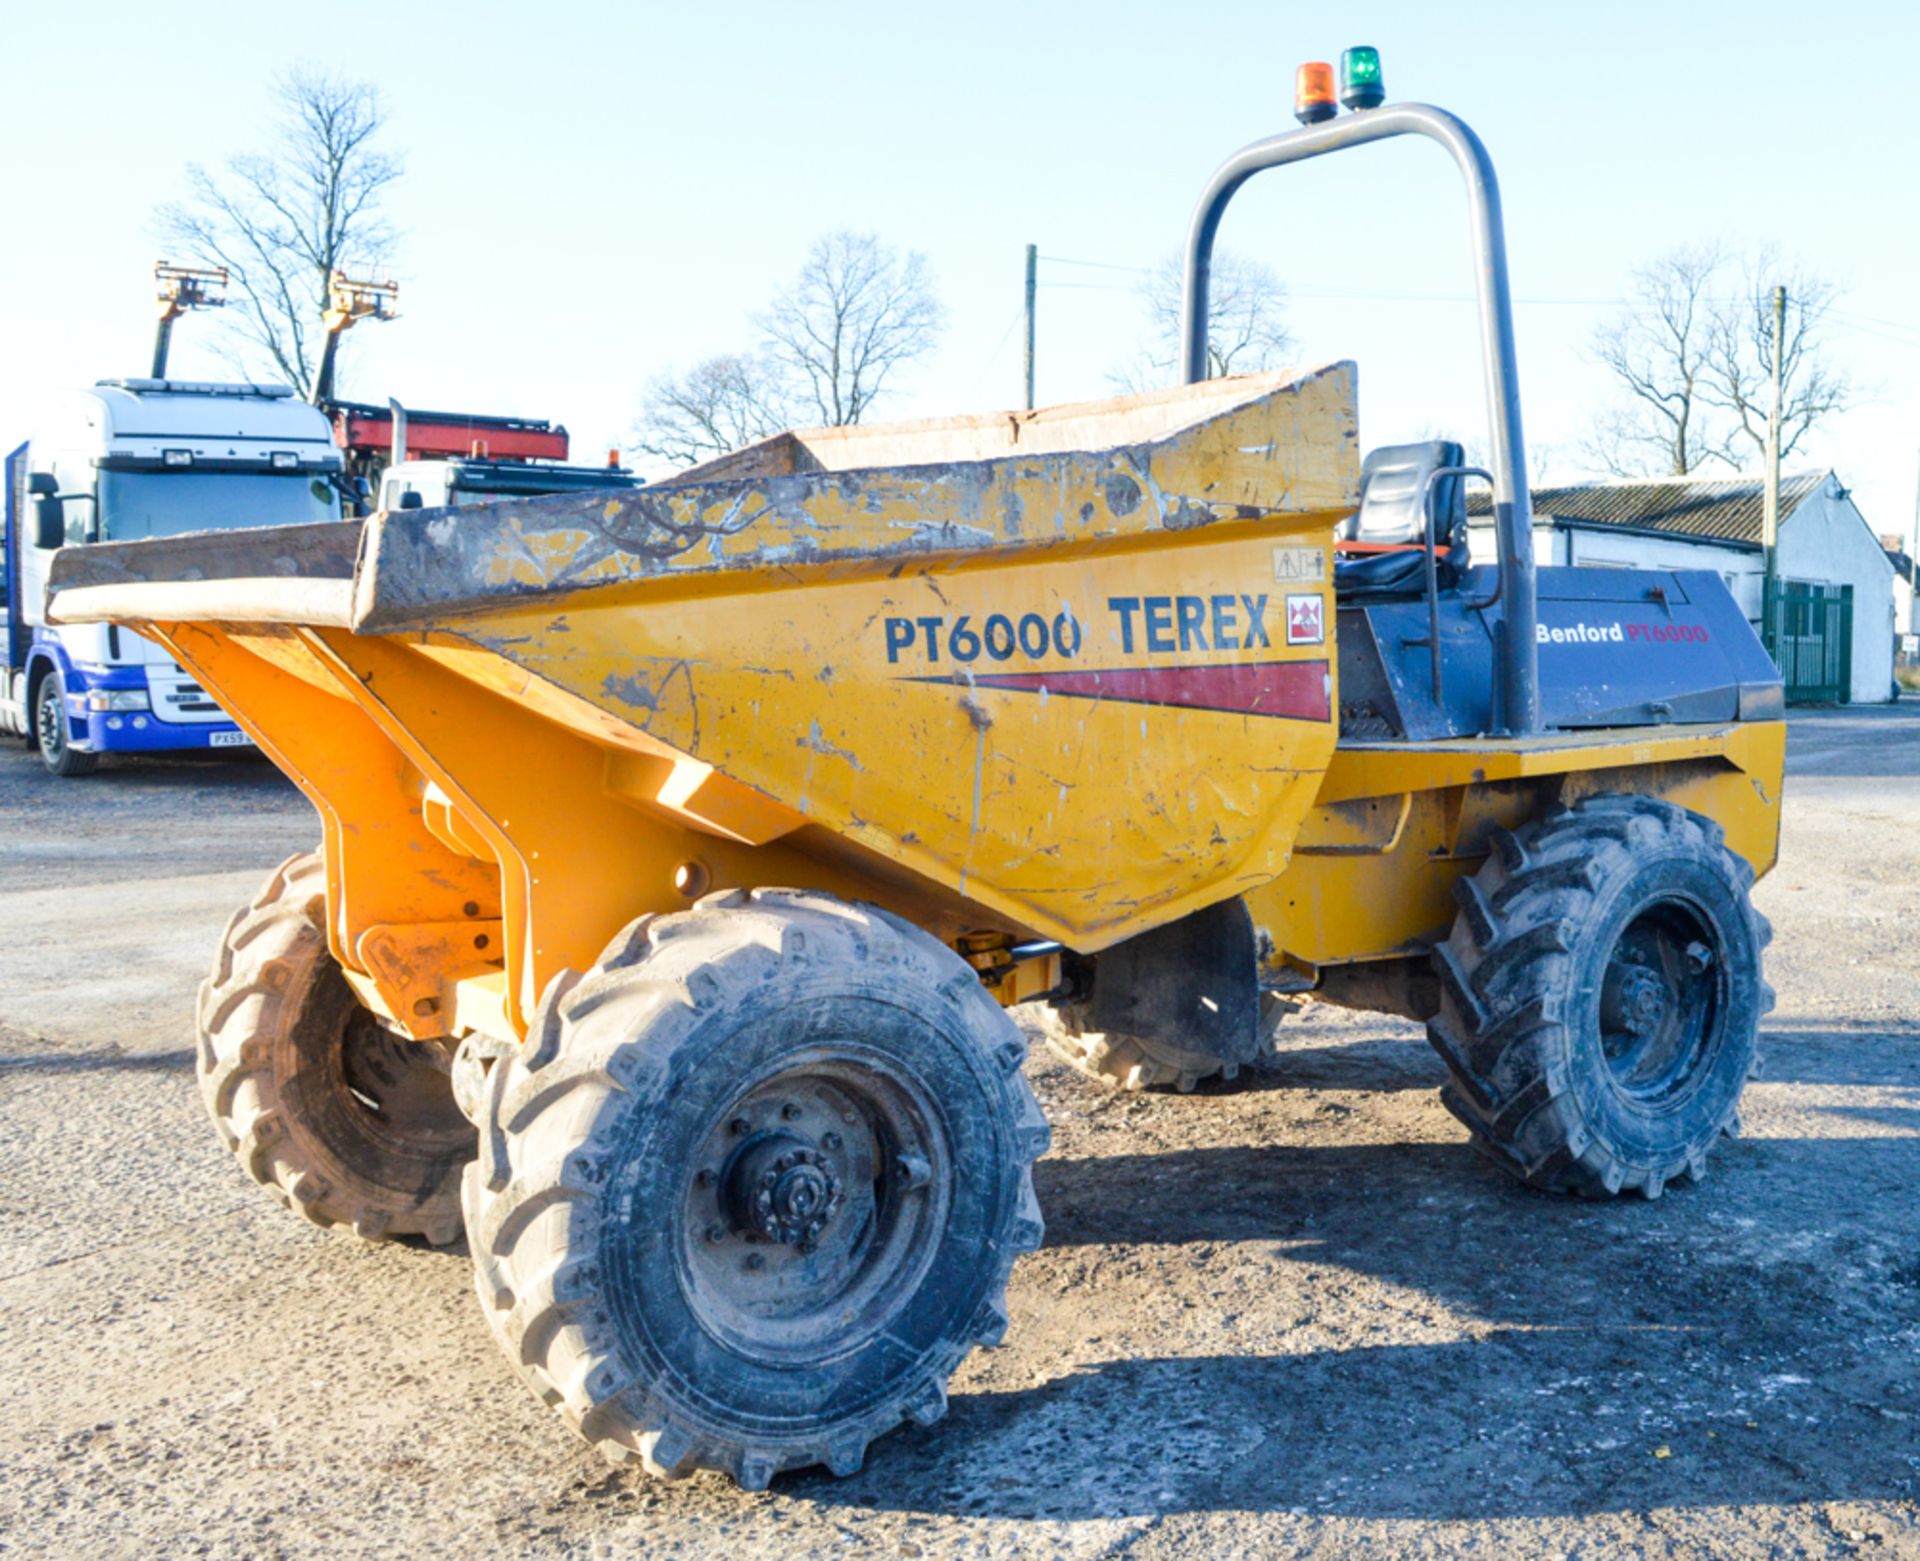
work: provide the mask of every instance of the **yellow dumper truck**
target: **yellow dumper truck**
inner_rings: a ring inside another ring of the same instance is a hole
[[[1656,1197],[1732,1129],[1768,994],[1750,885],[1775,860],[1783,745],[1780,682],[1716,575],[1534,568],[1496,184],[1473,132],[1436,108],[1364,106],[1249,147],[1220,169],[1197,210],[1188,249],[1187,385],[1095,405],[785,434],[653,487],[67,551],[53,566],[53,617],[130,624],[164,644],[314,801],[321,847],[283,865],[230,926],[199,1002],[199,1073],[215,1123],[252,1178],[313,1223],[471,1245],[481,1306],[507,1355],[543,1398],[608,1455],[666,1475],[717,1467],[752,1488],[796,1466],[850,1472],[889,1427],[937,1419],[959,1360],[1003,1334],[1009,1268],[1044,1235],[1029,1171],[1049,1143],[1009,1004],[1053,1003],[1085,1067],[1132,1086],[1191,1083],[1254,1057],[1264,998],[1292,992],[1419,1017],[1451,1073],[1444,1098],[1491,1160],[1543,1190]],[[1490,474],[1444,443],[1360,452],[1352,365],[1204,382],[1209,253],[1227,197],[1256,170],[1407,132],[1439,141],[1467,181],[1493,424]],[[1467,558],[1464,485],[1491,481],[1500,556]]]

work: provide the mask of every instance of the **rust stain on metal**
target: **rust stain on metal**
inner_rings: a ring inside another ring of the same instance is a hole
[[[1000,549],[1066,546],[1092,538],[1334,511],[1351,504],[1358,470],[1350,442],[1330,435],[1345,419],[1352,392],[1352,367],[1342,363],[1297,378],[1252,381],[1236,405],[1229,388],[1210,390],[1226,407],[1185,428],[1171,422],[1162,437],[1086,449],[982,457],[980,427],[938,428],[895,451],[902,464],[870,469],[826,469],[801,462],[808,445],[829,433],[784,436],[785,471],[770,449],[738,462],[723,460],[676,480],[613,495],[554,495],[451,512],[403,511],[373,517],[354,596],[353,625],[364,632],[414,627],[520,600],[624,581],[639,585],[686,574],[791,568],[884,566],[897,572],[908,558],[960,558]],[[939,456],[958,445],[962,459]]]

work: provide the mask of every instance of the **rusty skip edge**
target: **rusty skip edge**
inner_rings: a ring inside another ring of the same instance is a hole
[[[225,531],[190,533],[162,538],[61,548],[53,557],[48,577],[46,609],[49,621],[58,624],[108,620],[128,622],[223,620],[347,624],[362,528],[358,521],[329,521]]]
[[[790,459],[811,439],[829,461],[781,471],[752,449],[648,488],[534,498],[465,509],[383,513],[369,521],[354,589],[352,628],[375,633],[429,630],[465,616],[604,586],[776,570],[793,580],[836,567],[867,573],[885,566],[1002,556],[1301,515],[1357,502],[1358,460],[1352,430],[1355,366],[1342,362],[1051,410],[1058,446],[981,443],[1010,438],[995,416],[841,430],[789,431]],[[1159,477],[1193,483],[1194,454],[1212,435],[1270,463],[1276,481],[1241,502],[1163,489]],[[849,432],[845,450],[824,447]]]
[[[1037,535],[1017,505],[993,502],[1005,462],[801,475],[497,502],[482,506],[377,513],[368,520],[218,532],[64,549],[55,557],[48,590],[49,621],[247,621],[337,626],[368,633],[419,631],[510,604],[626,582],[767,570],[985,556],[1051,549],[1128,533],[1099,521],[1155,502],[1157,529],[1180,533],[1226,520],[1253,521],[1294,513],[1284,508],[1210,503],[1181,495],[1143,494],[1139,477],[1150,474],[1150,450],[1133,448],[1071,458],[1058,487],[1084,511],[1088,492],[1102,498],[1091,519],[1058,512]],[[899,535],[879,543],[837,535],[808,512],[825,487],[846,507],[938,508],[947,515],[899,525]],[[729,554],[720,544],[770,519],[781,539]]]
[[[981,557],[1051,550],[1116,536],[1188,531],[1226,521],[1260,521],[1302,512],[1141,492],[1151,453],[1142,448],[1074,457],[1057,485],[1068,503],[1036,525],[1017,503],[994,503],[1011,461],[790,476],[622,492],[618,497],[579,495],[488,505],[484,511],[408,511],[373,516],[354,589],[350,624],[356,631],[380,633],[437,628],[444,620],[605,585],[676,577]],[[849,510],[925,508],[930,518],[897,524],[899,535],[877,542],[820,525],[809,512],[825,489]],[[1100,522],[1113,513],[1129,514],[1143,502],[1160,505],[1154,526],[1122,530]],[[724,542],[767,520],[778,528],[778,538],[738,552],[724,551]],[[1104,500],[1087,517],[1091,492]]]

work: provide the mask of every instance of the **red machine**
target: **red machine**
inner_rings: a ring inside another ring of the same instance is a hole
[[[402,414],[401,459],[450,459],[482,454],[497,460],[567,460],[570,448],[567,428],[542,420],[476,414],[405,410]],[[331,400],[322,407],[333,422],[335,440],[354,465],[355,457],[385,465],[395,458],[395,414],[391,407]]]

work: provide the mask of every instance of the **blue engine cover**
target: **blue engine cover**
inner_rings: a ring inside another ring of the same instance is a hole
[[[1539,672],[1544,719],[1550,728],[1569,729],[1780,719],[1784,713],[1783,689],[1777,670],[1720,576],[1710,571],[1656,571],[1544,567],[1537,572]],[[1496,571],[1485,567],[1467,570],[1458,589],[1441,593],[1442,688],[1435,698],[1426,601],[1420,596],[1339,605],[1338,624],[1342,734],[1352,739],[1432,740],[1488,732],[1496,706],[1494,637],[1507,631],[1502,604],[1473,608],[1496,590]]]

